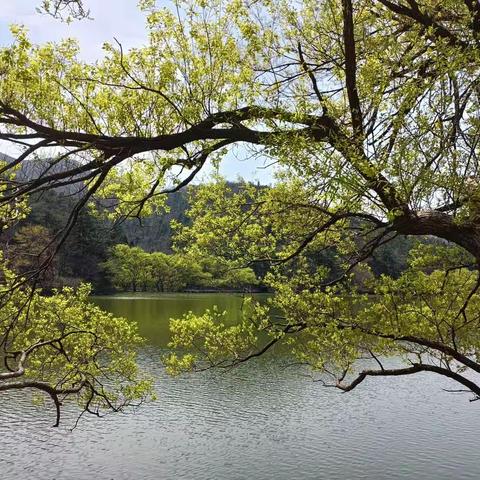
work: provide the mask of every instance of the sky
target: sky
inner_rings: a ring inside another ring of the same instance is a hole
[[[45,15],[39,14],[35,9],[41,4],[41,0],[2,0],[0,11],[0,46],[8,46],[12,40],[9,30],[9,24],[16,24],[23,25],[28,28],[30,39],[35,43],[43,43],[49,41],[55,41],[69,37],[74,38],[79,42],[82,58],[88,61],[95,61],[103,56],[102,46],[104,42],[113,42],[114,38],[118,39],[125,49],[141,46],[147,42],[147,35],[145,27],[145,16],[137,7],[137,0],[84,0],[90,10],[93,20],[76,21],[68,25]],[[263,184],[272,183],[272,174],[271,169],[265,169],[262,160],[251,160],[248,154],[240,147],[235,155],[229,155],[222,163],[219,172],[231,180],[235,180],[240,176],[248,180],[259,181]],[[211,168],[204,175],[209,173]]]

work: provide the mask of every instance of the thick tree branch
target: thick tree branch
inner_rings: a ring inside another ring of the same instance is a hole
[[[358,140],[360,146],[363,135],[363,118],[357,86],[356,74],[357,66],[355,39],[352,0],[342,0],[343,12],[343,37],[345,53],[345,66],[346,86],[352,120],[352,124],[354,133]]]
[[[416,2],[409,0],[410,7],[387,0],[376,0],[391,11],[397,14],[412,20],[422,27],[432,28],[436,36],[447,40],[451,45],[460,47],[464,49],[470,48],[470,45],[438,22],[429,14],[421,11],[419,6]]]
[[[432,365],[415,363],[411,367],[395,369],[367,370],[362,370],[352,382],[346,384],[342,380],[337,382],[335,386],[344,392],[348,392],[354,389],[368,377],[371,376],[402,376],[409,375],[421,372],[433,372],[452,379],[468,388],[476,397],[480,397],[480,387],[470,380],[460,374],[448,369]]]

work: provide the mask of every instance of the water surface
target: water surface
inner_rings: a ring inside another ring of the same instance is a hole
[[[68,480],[99,479],[189,479],[194,480],[223,479],[479,479],[478,443],[480,427],[479,414],[480,402],[469,403],[467,397],[450,394],[442,390],[453,385],[434,375],[424,374],[411,377],[367,380],[354,392],[343,394],[311,380],[297,367],[286,367],[282,356],[274,355],[245,365],[228,373],[208,372],[170,379],[162,369],[160,359],[168,339],[168,319],[189,310],[199,313],[216,303],[235,319],[242,305],[241,296],[220,294],[193,295],[137,295],[95,298],[95,302],[114,313],[139,322],[141,332],[150,343],[141,351],[140,363],[155,375],[158,400],[128,414],[111,415],[101,419],[85,418],[73,432],[69,430],[76,414],[67,406],[60,429],[49,428],[53,421],[53,410],[32,405],[24,395],[0,393],[0,479]]]

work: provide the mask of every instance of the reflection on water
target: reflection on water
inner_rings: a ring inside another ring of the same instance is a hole
[[[173,379],[165,375],[159,362],[166,340],[168,319],[189,310],[200,312],[215,303],[233,313],[239,309],[242,299],[233,295],[164,295],[126,298],[112,297],[96,298],[96,302],[115,313],[137,320],[150,345],[141,352],[140,363],[155,374],[158,400],[131,413],[112,415],[102,419],[85,418],[73,433],[68,430],[76,416],[68,407],[60,429],[50,428],[53,412],[33,405],[20,394],[0,394],[0,479],[116,479],[417,479],[478,479],[477,445],[480,428],[477,403],[469,403],[467,397],[451,395],[441,390],[450,385],[435,376],[424,374],[409,378],[368,380],[355,392],[342,394],[312,381],[296,368],[286,368],[279,360],[272,357],[249,363],[229,373],[206,372]]]
[[[191,311],[197,314],[202,314],[205,310],[217,305],[219,311],[228,311],[228,321],[234,323],[240,319],[245,298],[239,294],[156,294],[141,293],[137,294],[93,297],[95,303],[116,315],[128,318],[138,323],[140,334],[148,340],[149,344],[165,348],[170,338],[169,325],[169,319],[181,317],[185,313]],[[269,296],[264,294],[255,294],[255,298],[261,301]]]

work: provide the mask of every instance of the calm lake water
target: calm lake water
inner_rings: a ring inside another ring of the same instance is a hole
[[[478,453],[480,434],[480,402],[469,403],[467,396],[450,394],[441,389],[454,386],[434,375],[425,374],[412,377],[369,380],[352,393],[344,394],[311,381],[298,367],[287,367],[278,354],[249,363],[228,373],[209,372],[170,379],[161,368],[160,359],[168,339],[168,319],[189,310],[200,312],[214,304],[229,311],[233,321],[239,313],[242,302],[241,296],[220,294],[169,295],[97,297],[94,301],[106,309],[136,321],[149,343],[140,354],[140,363],[155,375],[158,400],[131,413],[111,415],[102,419],[84,418],[74,432],[70,431],[76,415],[67,406],[60,429],[50,428],[54,415],[51,409],[35,406],[23,395],[0,393],[0,480],[32,480],[232,479],[300,479],[480,479],[480,460]]]

